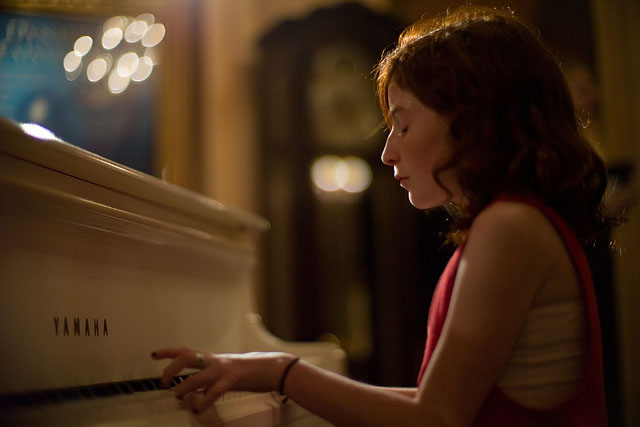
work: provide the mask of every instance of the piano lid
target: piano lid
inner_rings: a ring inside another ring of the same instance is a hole
[[[258,233],[266,231],[269,227],[268,221],[258,215],[244,210],[231,207],[179,186],[161,180],[72,145],[61,140],[37,125],[20,125],[0,116],[0,152],[16,158],[21,159],[102,187],[126,194],[137,199],[177,211],[195,218],[240,231],[251,230]]]
[[[110,383],[158,377],[162,367],[150,359],[149,352],[166,345],[181,345],[217,352],[239,352],[245,350],[245,314],[255,311],[253,296],[253,272],[257,259],[257,240],[269,223],[257,215],[228,207],[202,196],[130,169],[53,138],[41,139],[28,135],[19,125],[0,119],[0,281],[2,288],[0,303],[0,331],[6,351],[0,352],[0,395]]]

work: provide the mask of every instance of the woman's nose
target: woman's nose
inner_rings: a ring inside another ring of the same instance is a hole
[[[389,166],[393,166],[397,161],[397,154],[392,146],[391,135],[389,135],[386,141],[385,145],[381,154],[381,159],[382,163]]]

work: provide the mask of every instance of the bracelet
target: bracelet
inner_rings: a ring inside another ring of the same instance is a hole
[[[300,357],[296,357],[290,361],[285,368],[282,375],[279,383],[278,392],[279,394],[284,396],[284,389],[285,381],[287,377],[290,370],[294,364],[300,360]],[[280,402],[283,404],[287,402],[288,398],[286,395],[283,400]]]

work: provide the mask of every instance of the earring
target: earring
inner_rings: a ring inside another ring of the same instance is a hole
[[[446,202],[444,206],[447,212],[453,219],[462,218],[466,216],[466,214],[462,205],[456,202],[450,200],[450,201]]]

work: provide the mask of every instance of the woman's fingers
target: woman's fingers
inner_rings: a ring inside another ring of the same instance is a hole
[[[185,367],[188,367],[199,369],[204,369],[207,365],[206,363],[210,356],[207,353],[199,352],[186,348],[168,348],[166,349],[162,349],[151,353],[151,357],[156,360],[160,360],[169,358],[173,359],[182,358],[189,364]]]
[[[151,357],[158,360],[169,358],[174,358],[181,354],[191,351],[190,349],[182,347],[177,347],[173,348],[165,348],[155,351],[151,353]]]
[[[170,385],[173,378],[175,376],[185,368],[188,367],[188,361],[186,356],[182,355],[177,355],[173,360],[164,370],[161,379],[162,383],[166,388]]]
[[[196,397],[194,404],[194,411],[198,413],[202,412],[226,391],[230,389],[233,385],[231,379],[226,377],[222,377],[208,388],[205,393]]]
[[[196,352],[187,348],[164,348],[151,354],[155,360],[169,359],[173,359],[171,363],[164,369],[161,380],[164,386],[169,386],[173,377],[180,373],[183,369],[188,368],[202,369],[206,368],[209,356],[205,353]]]
[[[201,412],[225,392],[239,385],[242,378],[247,376],[246,367],[246,361],[259,360],[258,356],[265,357],[270,354],[253,354],[235,355],[202,353],[186,348],[163,348],[152,353],[152,358],[156,360],[170,359],[170,363],[164,369],[161,379],[163,385],[169,387],[173,378],[186,368],[195,368],[201,371],[191,376],[176,386],[174,390],[178,398],[184,398],[183,404],[189,406],[196,412]],[[248,390],[256,388],[251,384],[244,385]],[[205,390],[205,393],[197,393],[198,390]]]
[[[190,392],[200,389],[208,389],[218,378],[218,373],[211,366],[210,368],[193,375],[188,378],[174,388],[177,397],[181,397]]]

